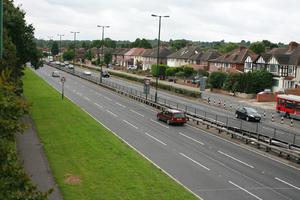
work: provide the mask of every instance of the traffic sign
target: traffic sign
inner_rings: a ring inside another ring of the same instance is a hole
[[[61,77],[61,81],[63,84],[66,80],[66,78],[65,77]]]

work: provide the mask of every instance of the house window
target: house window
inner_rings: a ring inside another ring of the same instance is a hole
[[[252,67],[252,63],[248,62],[245,63],[245,68],[247,69],[251,69]]]
[[[275,79],[273,79],[273,85],[274,87],[278,87],[279,85],[279,80]]]
[[[290,75],[294,74],[294,70],[293,66],[288,66],[288,74]]]
[[[277,73],[278,70],[278,66],[273,64],[272,63],[269,67],[270,74],[271,73]]]

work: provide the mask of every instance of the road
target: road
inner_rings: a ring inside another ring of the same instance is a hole
[[[232,200],[269,199],[299,199],[300,193],[300,175],[299,170],[283,163],[269,158],[263,155],[253,152],[246,148],[225,140],[201,130],[188,125],[184,126],[170,126],[156,120],[156,111],[149,107],[131,100],[91,83],[74,76],[61,72],[65,76],[67,80],[65,84],[65,95],[97,120],[102,123],[139,152],[195,194],[204,199],[211,200],[224,200],[228,199]],[[61,88],[60,79],[51,77],[52,68],[45,66],[35,72],[55,88],[59,91]]]
[[[294,127],[290,127],[289,125],[278,123],[280,118],[278,114],[275,115],[275,122],[272,122],[271,115],[266,115],[266,118],[262,118],[262,122],[258,124],[256,123],[246,122],[235,118],[234,108],[241,106],[250,106],[245,103],[237,102],[236,98],[230,97],[224,97],[227,101],[231,101],[227,105],[227,109],[223,109],[223,103],[221,103],[221,106],[216,106],[212,97],[211,101],[213,105],[205,104],[200,100],[190,99],[183,97],[174,95],[164,91],[159,91],[158,96],[158,101],[161,103],[166,103],[182,109],[186,109],[191,112],[195,112],[195,108],[197,114],[204,116],[208,118],[215,119],[222,122],[235,127],[243,127],[244,130],[255,132],[275,138],[276,138],[289,143],[293,143],[300,146],[300,135],[298,121],[294,120]],[[139,91],[143,91],[143,85],[120,79],[112,77],[108,81],[115,83],[134,89]],[[86,71],[86,69],[80,67],[76,67],[75,70],[81,72]],[[99,77],[99,72],[91,71],[93,77]],[[150,92],[154,100],[154,91],[153,87]],[[229,104],[232,104],[232,109],[228,109]],[[263,112],[264,111],[260,110],[262,115],[263,117]],[[216,104],[218,104],[218,100],[215,100]],[[215,99],[217,95],[216,93],[215,98]]]

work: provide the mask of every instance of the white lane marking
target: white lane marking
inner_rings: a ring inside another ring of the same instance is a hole
[[[219,151],[217,152],[228,157],[232,159],[245,165],[251,168],[255,168],[253,166],[242,161],[227,154],[221,151]]]
[[[96,103],[94,103],[97,107],[102,108],[104,107]]]
[[[169,127],[162,124],[152,119],[149,120],[157,124],[158,124],[163,127],[166,128],[170,129],[169,128]]]
[[[88,97],[84,97],[84,99],[88,100],[86,101],[91,101]]]
[[[142,117],[143,117],[145,116],[131,109],[130,111]]]
[[[145,134],[158,142],[166,146],[168,144],[166,144],[153,136],[145,132]]]
[[[125,120],[123,120],[124,122],[136,129],[137,129],[139,128],[135,126],[129,122]]]
[[[126,106],[121,104],[118,102],[115,103],[121,107],[126,108]]]
[[[202,145],[204,145],[204,143],[197,140],[193,138],[183,134],[184,133],[179,132],[179,134],[193,141]]]
[[[283,183],[285,183],[285,184],[290,186],[298,190],[300,190],[300,188],[293,185],[279,178],[275,177],[275,179]]]
[[[113,100],[108,97],[104,96],[104,98],[110,101],[111,101]]]
[[[108,110],[106,110],[107,112],[116,117],[118,117],[118,115]]]
[[[205,166],[194,160],[182,153],[179,153],[179,154],[193,162],[203,168],[209,171],[210,169]]]
[[[259,200],[263,200],[263,199],[257,196],[245,189],[234,183],[230,181],[228,181],[229,183],[240,189],[254,197]]]

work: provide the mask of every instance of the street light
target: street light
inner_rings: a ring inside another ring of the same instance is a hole
[[[151,14],[152,17],[158,17],[159,19],[159,24],[158,39],[158,43],[157,58],[156,73],[157,71],[156,77],[155,92],[155,103],[157,103],[157,97],[158,81],[158,77],[159,73],[158,75],[159,71],[158,73],[159,67],[159,59],[160,43],[160,37],[161,23],[161,19],[162,17],[167,18],[171,16],[163,16],[159,15]]]
[[[58,37],[59,35],[60,40],[60,44],[59,53],[61,53],[61,43],[62,37],[65,35],[63,34],[57,34]]]
[[[3,57],[3,0],[0,0],[0,59],[4,58]]]
[[[109,28],[111,26],[105,26],[97,25],[97,27],[102,28],[102,38],[101,53],[102,53],[101,57],[103,57],[102,62],[104,62],[104,54],[103,50],[104,42],[104,30],[105,28]],[[102,70],[102,66],[101,59],[100,60],[100,68],[101,66],[100,73],[100,83],[102,83],[102,72],[103,74]]]
[[[72,34],[74,34],[74,56],[73,63],[75,66],[76,49],[76,35],[80,33],[80,32],[71,31]]]

